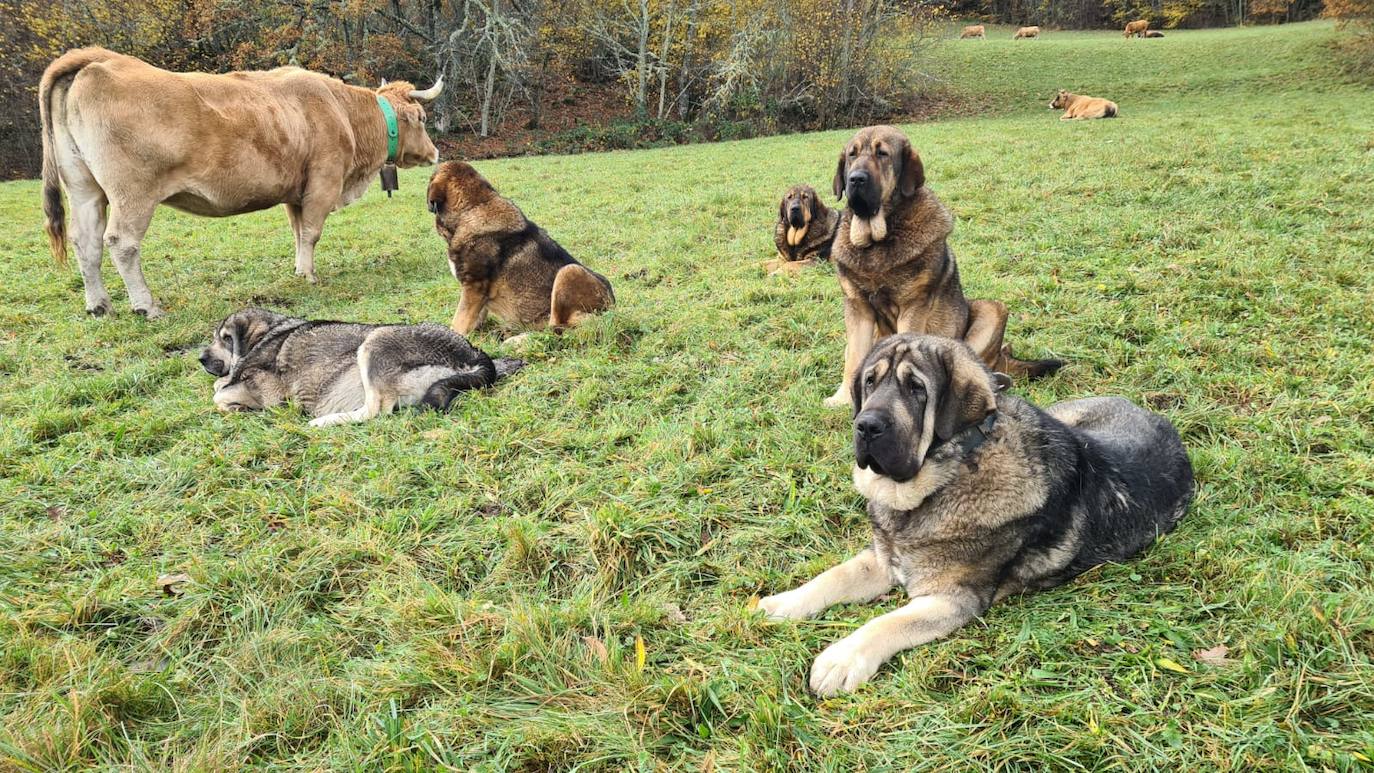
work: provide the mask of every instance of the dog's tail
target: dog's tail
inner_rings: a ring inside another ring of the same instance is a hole
[[[1106,109],[1104,116],[1106,118],[1113,118],[1118,117],[1118,109],[1115,103],[1109,103]]]
[[[493,360],[484,356],[480,362],[448,377],[433,382],[426,391],[420,402],[421,407],[445,412],[458,394],[464,391],[486,387],[524,367],[527,363],[522,360],[505,358]]]
[[[60,175],[56,159],[56,138],[54,121],[66,121],[65,110],[55,116],[52,103],[52,94],[59,81],[73,77],[86,66],[113,58],[117,54],[102,48],[84,48],[70,51],[53,61],[45,70],[40,81],[38,93],[41,127],[42,151],[42,208],[45,218],[45,230],[54,260],[60,267],[67,264],[67,237]]]
[[[1033,360],[1023,360],[1015,358],[1009,345],[1004,345],[1002,351],[1002,366],[1000,370],[1015,378],[1036,379],[1052,374],[1064,366],[1064,361],[1052,358]]]

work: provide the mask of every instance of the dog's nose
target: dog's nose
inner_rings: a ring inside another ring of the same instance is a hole
[[[861,170],[855,170],[848,175],[848,184],[852,186],[859,186],[866,185],[870,179],[868,172]]]
[[[863,441],[872,441],[884,434],[889,428],[889,422],[886,417],[879,415],[866,413],[859,416],[855,422],[855,431]]]

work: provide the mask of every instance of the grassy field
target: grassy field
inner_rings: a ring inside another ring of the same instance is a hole
[[[795,180],[826,189],[846,131],[642,152],[482,162],[480,169],[570,250],[614,281],[620,306],[567,336],[535,335],[527,369],[492,391],[462,397],[450,415],[404,413],[363,425],[313,431],[295,410],[221,416],[195,358],[217,318],[250,302],[309,317],[446,322],[458,295],[422,201],[425,170],[405,173],[397,199],[371,193],[329,220],[317,259],[323,284],[311,288],[291,276],[290,233],[281,210],[216,222],[160,210],[145,246],[148,279],[170,315],[153,323],[129,313],[116,272],[106,269],[118,316],[86,318],[77,273],[51,267],[41,236],[36,182],[0,187],[0,769],[434,769],[1360,769],[1374,757],[1374,281],[1374,98],[1328,75],[1329,24],[1279,28],[1170,33],[1165,40],[1123,41],[1117,33],[1049,33],[1043,41],[954,41],[942,49],[944,78],[1000,115],[906,127],[924,156],[929,182],[960,217],[953,240],[969,295],[1008,301],[1017,351],[1069,360],[1061,374],[1022,390],[1037,402],[1120,393],[1169,415],[1192,453],[1200,491],[1181,527],[1135,562],[1097,569],[1064,588],[1008,601],[948,639],[898,656],[858,693],[820,702],[805,694],[805,673],[822,647],[902,600],[835,609],[812,623],[767,624],[749,611],[753,597],[790,588],[860,548],[868,535],[860,497],[851,489],[848,416],[820,406],[837,381],[842,345],[839,290],[828,266],[788,279],[763,277],[778,194]],[[1066,124],[1042,106],[1058,86],[1116,99],[1123,119]],[[1199,663],[1192,652],[1226,645],[1226,664]],[[161,593],[158,576],[189,574],[180,594]],[[496,351],[501,335],[487,329],[476,341]]]

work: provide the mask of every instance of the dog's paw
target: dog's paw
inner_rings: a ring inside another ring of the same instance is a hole
[[[853,691],[870,679],[882,665],[882,661],[870,654],[863,640],[859,636],[852,635],[831,645],[819,655],[813,664],[810,674],[809,685],[812,692],[819,697],[830,697],[840,693]]]
[[[844,408],[850,406],[850,398],[845,387],[843,385],[831,396],[824,399],[823,405],[828,408]]]
[[[813,615],[817,612],[799,588],[794,590],[766,597],[759,601],[758,607],[769,619],[778,620],[798,620],[805,619]]]
[[[153,320],[161,318],[165,316],[165,312],[159,307],[155,305],[148,308],[134,308],[134,313],[144,317],[149,320]]]

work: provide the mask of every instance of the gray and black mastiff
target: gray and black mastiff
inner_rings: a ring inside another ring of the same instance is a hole
[[[214,403],[222,411],[261,410],[292,399],[313,416],[312,427],[361,422],[409,405],[445,411],[458,392],[487,386],[524,365],[523,360],[493,359],[448,328],[432,323],[416,325],[375,325],[293,318],[259,308],[246,308],[227,317],[217,326],[212,342],[199,357],[205,370],[216,377]]]
[[[991,372],[965,344],[950,339],[906,334],[885,338],[866,356],[852,384],[856,487],[867,499],[873,538],[869,548],[796,589],[762,599],[759,607],[773,619],[806,619],[835,604],[872,601],[899,584],[911,598],[904,607],[874,619],[826,649],[812,665],[809,687],[821,697],[852,690],[869,679],[893,654],[950,634],[1008,595],[1056,586],[1099,564],[1127,559],[1170,530],[1184,513],[1193,493],[1192,469],[1178,434],[1168,420],[1115,396],[1061,402],[1043,410],[1003,391],[1007,377]]]

